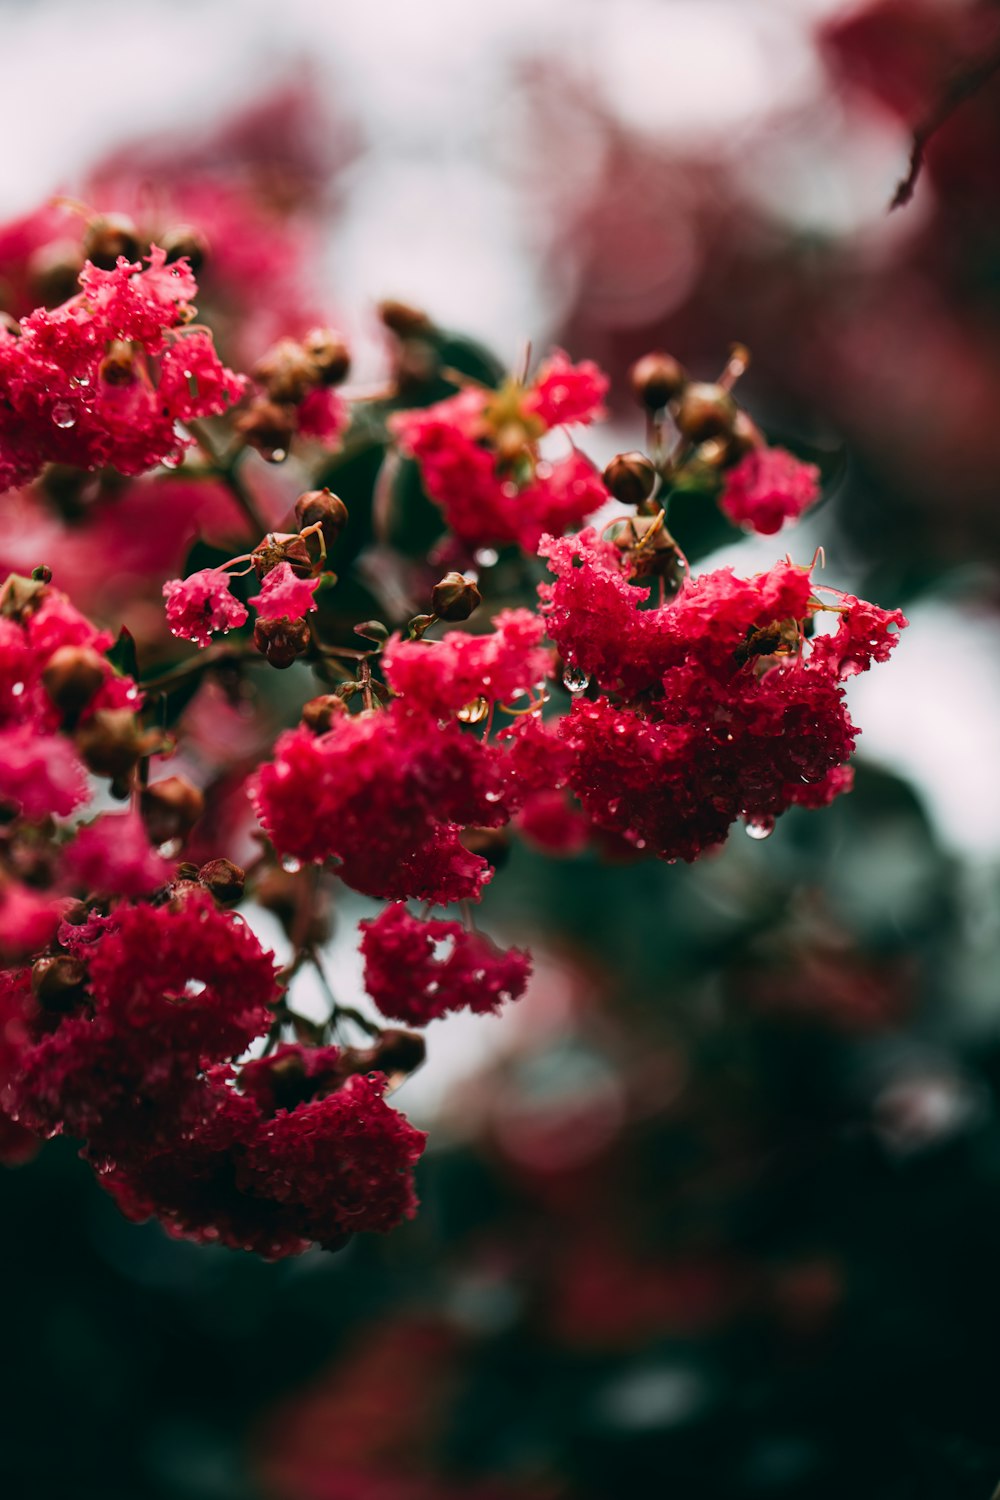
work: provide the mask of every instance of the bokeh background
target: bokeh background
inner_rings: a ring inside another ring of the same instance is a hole
[[[740,394],[770,436],[821,462],[830,498],[789,541],[799,559],[824,544],[828,580],[907,612],[912,622],[894,662],[851,688],[863,743],[855,793],[823,814],[788,815],[764,844],[736,835],[723,853],[692,868],[547,860],[521,846],[486,903],[487,926],[537,952],[532,990],[506,1017],[433,1023],[427,1067],[399,1091],[398,1104],[431,1133],[418,1220],[390,1237],[279,1265],[180,1243],[124,1221],[64,1141],[0,1178],[0,1267],[6,1292],[0,1481],[17,1500],[608,1500],[617,1496],[798,1500],[988,1500],[1000,1476],[1000,1119],[1000,626],[1000,72],[967,99],[934,136],[911,204],[887,213],[916,126],[960,72],[997,52],[1000,8],[983,0],[511,0],[497,8],[434,0],[58,3],[0,3],[0,222],[17,218],[53,192],[174,194],[219,213],[237,202],[276,261],[258,268],[262,325],[286,247],[307,268],[315,304],[351,336],[359,378],[377,378],[385,357],[375,300],[404,297],[516,364],[527,341],[598,359],[619,380],[637,355],[661,346],[710,379],[737,338],[755,354]],[[753,569],[775,553],[695,509],[671,522],[689,554]],[[43,516],[9,506],[0,560],[16,565],[53,539]],[[342,911],[331,955],[342,993],[357,991],[356,904]],[[589,446],[599,460],[642,439],[625,398]],[[259,911],[253,921],[280,948],[281,928]]]

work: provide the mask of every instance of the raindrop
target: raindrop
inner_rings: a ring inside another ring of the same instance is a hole
[[[484,795],[486,801],[490,803],[498,803],[501,799],[501,793],[498,791],[487,791]]]
[[[163,467],[170,469],[177,469],[181,464],[183,460],[183,454],[175,451],[167,454],[163,457],[162,462]]]
[[[775,819],[771,816],[759,816],[747,820],[745,826],[746,835],[757,842],[767,838],[773,833],[775,826]]]
[[[563,675],[563,684],[573,694],[583,693],[589,685],[590,681],[589,675],[576,666],[566,666]]]
[[[175,837],[160,844],[157,849],[158,854],[162,857],[168,859],[173,857],[179,852],[182,845],[182,840]]]
[[[18,697],[24,694],[25,688],[24,682],[15,682],[10,690],[13,697]]]
[[[64,430],[72,428],[76,422],[76,415],[72,407],[66,403],[57,403],[52,410],[52,420],[57,427]]]
[[[499,554],[494,548],[483,548],[476,551],[474,555],[474,560],[479,566],[484,568],[494,566],[498,560]]]
[[[191,997],[196,997],[202,994],[206,990],[206,986],[205,982],[195,979],[190,979],[185,983],[184,990],[185,995]]]
[[[287,457],[287,450],[279,447],[262,452],[262,456],[269,462],[275,464],[281,464]]]
[[[298,858],[289,855],[282,858],[281,863],[282,869],[288,873],[298,873],[302,868],[302,863]]]
[[[456,716],[460,722],[470,724],[478,724],[485,719],[489,711],[489,701],[484,697],[478,697],[459,709]]]

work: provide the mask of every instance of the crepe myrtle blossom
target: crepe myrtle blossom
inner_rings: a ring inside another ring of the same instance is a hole
[[[575,444],[603,411],[609,382],[596,365],[555,352],[535,370],[480,384],[453,368],[430,319],[397,306],[383,318],[401,345],[389,385],[351,394],[345,341],[318,324],[277,338],[243,378],[220,363],[209,330],[194,323],[195,277],[178,247],[108,254],[123,226],[103,216],[104,249],[49,306],[0,323],[0,486],[31,484],[30,514],[116,516],[85,576],[114,568],[144,510],[178,481],[130,479],[199,448],[183,474],[185,537],[205,517],[187,566],[161,515],[152,517],[120,619],[96,623],[73,604],[44,561],[0,588],[0,1157],[22,1162],[50,1135],[70,1136],[126,1216],[158,1219],[169,1234],[277,1258],[392,1228],[417,1210],[414,1170],[426,1140],[390,1103],[395,1087],[424,1060],[423,1027],[456,1013],[491,1014],[525,995],[532,959],[520,942],[503,949],[475,927],[472,910],[520,837],[546,857],[693,860],[721,845],[735,824],[762,838],[789,807],[819,808],[850,789],[857,729],[847,710],[843,684],[895,650],[904,616],[825,585],[814,567],[785,558],[749,577],[729,567],[693,572],[666,521],[676,488],[765,534],[803,513],[819,494],[815,469],[764,443],[731,391],[744,357],[732,355],[719,384],[693,381],[669,355],[649,355],[631,374],[652,441],[599,470]],[[359,929],[367,998],[347,1006],[327,945],[340,885],[384,904]],[[49,218],[0,239],[18,299],[32,279],[16,257],[35,254]],[[260,465],[303,437],[294,458],[310,486],[298,497]],[[297,980],[308,969],[328,1004],[319,1021],[299,1012]],[[285,935],[281,966],[251,926],[262,908]],[[244,550],[218,564],[231,526]],[[583,523],[612,503],[604,530]],[[415,470],[434,509],[414,498]],[[350,506],[329,488],[342,472]]]

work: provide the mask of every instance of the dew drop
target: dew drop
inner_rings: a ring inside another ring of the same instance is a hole
[[[185,995],[191,997],[196,997],[202,994],[206,990],[206,986],[205,982],[195,979],[190,979],[185,983],[184,990]]]
[[[72,407],[68,404],[63,402],[54,404],[52,411],[52,420],[57,427],[64,430],[72,428],[76,423],[76,415]]]
[[[162,857],[168,859],[173,857],[179,852],[182,845],[182,840],[176,837],[168,840],[160,844],[157,849],[158,854]]]
[[[170,469],[177,469],[181,464],[183,460],[183,454],[175,451],[167,454],[163,457],[162,462],[163,467]]]
[[[563,675],[563,684],[573,694],[583,693],[589,685],[590,681],[589,675],[576,666],[566,666]]]
[[[13,697],[20,697],[25,692],[25,686],[24,682],[15,682],[10,690]]]
[[[775,819],[771,816],[761,816],[748,819],[745,825],[745,831],[748,837],[756,841],[767,839],[773,832],[775,827]]]
[[[287,457],[287,450],[279,447],[262,452],[262,456],[269,462],[275,464],[281,464]]]
[[[479,566],[484,568],[494,566],[498,560],[499,554],[494,548],[483,548],[476,551],[474,555],[474,560]]]
[[[484,697],[478,697],[457,711],[456,716],[461,723],[476,724],[482,722],[486,717],[489,711],[489,701]]]
[[[302,868],[302,862],[294,856],[289,855],[282,858],[281,863],[282,869],[287,873],[298,873]]]
[[[501,793],[498,791],[487,791],[484,795],[485,801],[492,803],[498,803],[501,799]]]

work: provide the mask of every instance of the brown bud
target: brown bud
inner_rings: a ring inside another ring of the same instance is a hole
[[[319,377],[314,361],[298,341],[288,338],[282,338],[258,360],[251,370],[253,378],[265,388],[269,397],[276,402],[297,404],[316,386]]]
[[[20,325],[17,319],[12,315],[6,311],[0,310],[0,331],[9,334],[14,337],[20,337],[21,333]]]
[[[495,869],[503,868],[508,861],[510,854],[510,838],[505,830],[471,826],[464,829],[460,835],[460,840],[464,847],[474,854],[481,856]]]
[[[129,774],[142,756],[149,753],[159,742],[159,736],[154,732],[143,734],[131,710],[123,709],[99,709],[77,728],[75,735],[77,747],[85,763],[91,771],[120,782]]]
[[[52,308],[60,305],[76,294],[79,289],[78,280],[83,267],[83,257],[77,245],[71,241],[56,241],[40,248],[33,253],[28,261],[28,278],[33,296],[46,307]]]
[[[432,610],[440,619],[450,622],[465,621],[478,608],[483,600],[476,583],[458,571],[450,571],[432,589]]]
[[[639,516],[620,529],[614,539],[616,547],[629,554],[633,579],[663,578],[673,591],[679,588],[684,578],[684,567],[680,552],[673,538],[663,525],[659,517]]]
[[[141,248],[137,229],[132,220],[125,215],[113,213],[97,217],[90,222],[85,235],[83,247],[84,257],[100,269],[114,270],[121,255],[131,262],[138,260]]]
[[[322,384],[333,385],[342,382],[349,372],[351,361],[350,351],[344,339],[336,331],[326,328],[314,328],[303,339],[303,348],[310,359]]]
[[[317,524],[321,526],[326,549],[331,550],[348,524],[349,512],[343,500],[328,489],[307,491],[299,496],[295,504],[295,515],[301,529]]]
[[[764,446],[765,440],[760,430],[744,410],[738,408],[726,445],[725,461],[727,465],[735,464],[750,452]]]
[[[658,475],[653,464],[640,452],[632,451],[616,455],[605,468],[602,478],[604,483],[612,495],[623,504],[639,506],[654,492]]]
[[[332,912],[328,893],[322,890],[311,892],[303,886],[303,872],[292,872],[275,866],[256,879],[253,891],[254,901],[277,917],[288,937],[295,935],[297,941],[305,945],[320,946],[330,938],[332,930]],[[301,914],[308,908],[308,915],[303,932]]]
[[[159,242],[166,255],[167,263],[173,263],[183,258],[187,260],[192,271],[196,273],[201,269],[208,254],[209,247],[206,238],[198,228],[184,223],[170,228],[160,236]]]
[[[295,414],[293,408],[267,400],[257,399],[236,420],[235,425],[247,445],[254,448],[269,462],[282,462],[286,457],[296,425]]]
[[[258,579],[262,579],[282,562],[288,562],[297,576],[306,577],[313,573],[313,564],[306,542],[296,533],[269,533],[250,555]]]
[[[636,399],[650,411],[659,411],[682,393],[687,383],[687,375],[680,363],[674,357],[662,352],[654,352],[641,357],[630,369],[630,380]]]
[[[737,407],[731,395],[720,386],[706,383],[691,383],[685,390],[679,402],[675,417],[679,431],[691,442],[700,443],[712,438],[727,435],[733,430],[737,413]]]
[[[425,335],[433,330],[433,324],[426,313],[405,303],[388,298],[378,304],[378,316],[385,327],[402,339]]]
[[[100,367],[100,377],[105,383],[116,387],[130,385],[136,380],[136,365],[135,356],[131,343],[116,341],[110,344]]]
[[[202,885],[208,889],[219,904],[225,906],[236,904],[243,896],[246,876],[243,869],[226,858],[218,858],[203,865],[198,872],[198,878]]]
[[[309,626],[304,619],[283,619],[258,619],[254,627],[253,638],[255,647],[273,667],[286,670],[307,649],[310,638]]]
[[[84,963],[67,953],[38,959],[31,969],[31,990],[41,1006],[47,1009],[63,1011],[74,1008],[84,1000],[87,974]]]
[[[83,708],[90,702],[109,674],[108,661],[92,648],[83,646],[63,646],[54,652],[42,672],[42,681],[48,695],[66,723],[74,722]]]
[[[333,694],[322,694],[306,702],[302,710],[302,722],[317,735],[328,732],[336,719],[347,713],[346,706],[342,699]]]
[[[186,836],[194,826],[204,809],[204,797],[200,790],[182,776],[172,776],[150,784],[141,791],[140,811],[151,841],[156,846]]]
[[[371,1066],[388,1074],[399,1073],[409,1074],[416,1070],[425,1061],[426,1045],[424,1037],[417,1033],[397,1028],[389,1028],[384,1030],[372,1050]]]

